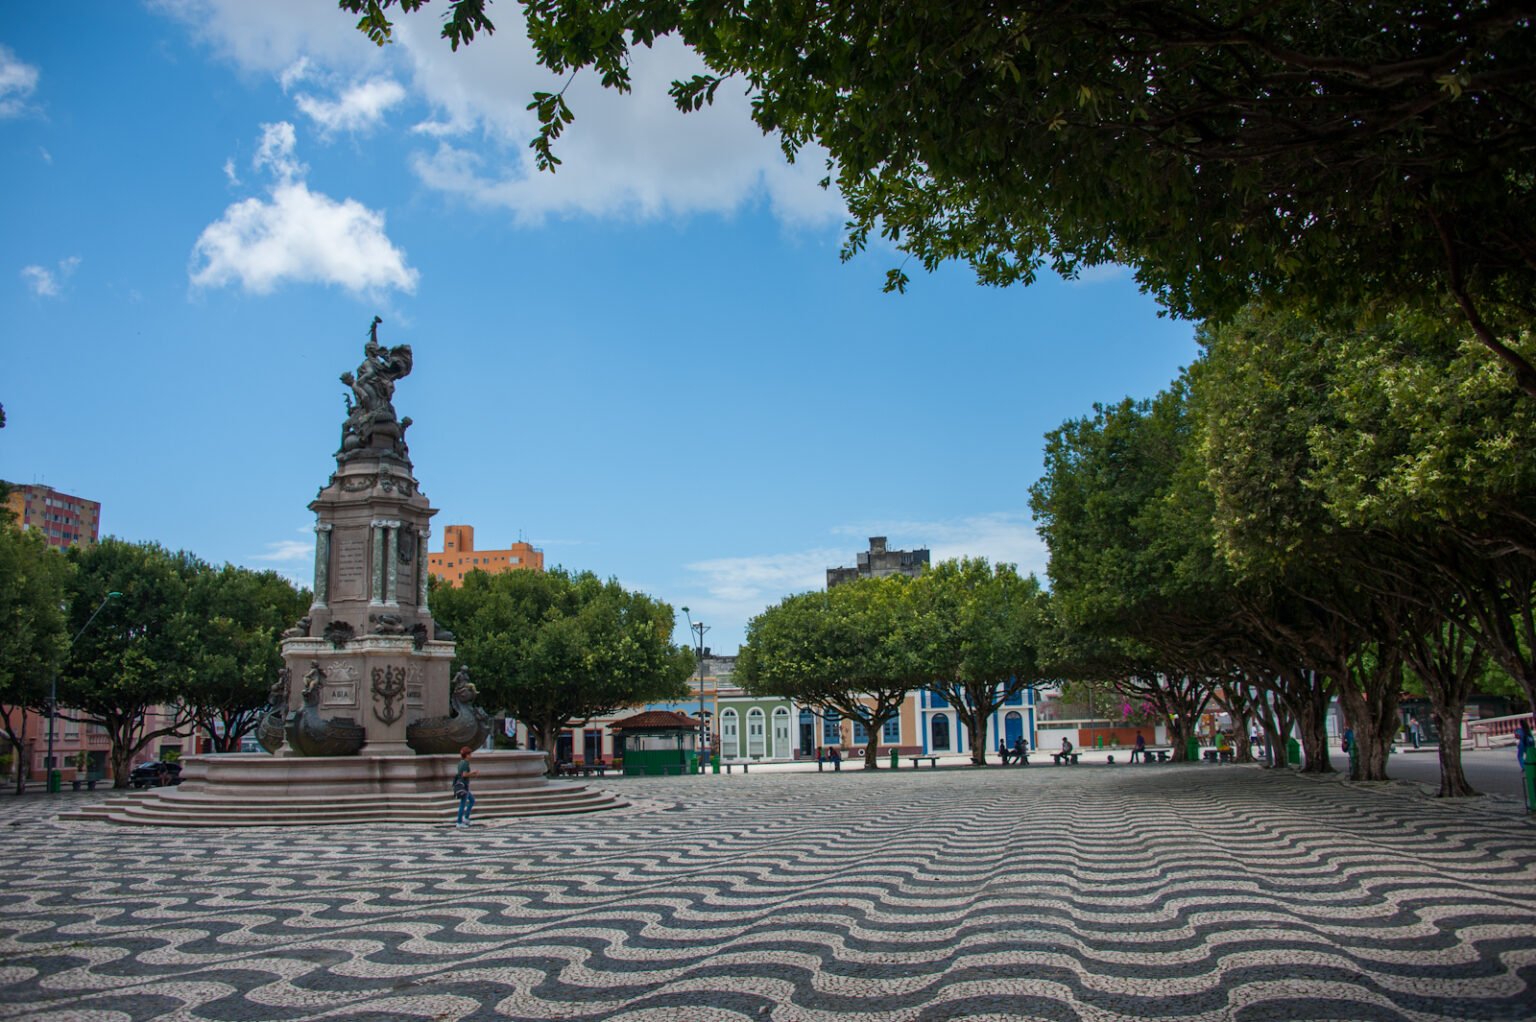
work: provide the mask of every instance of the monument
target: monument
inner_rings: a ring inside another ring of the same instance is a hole
[[[81,814],[127,823],[175,823],[184,825],[287,824],[322,822],[451,822],[456,805],[450,786],[461,746],[480,747],[492,727],[465,669],[449,677],[456,649],[451,635],[436,626],[428,605],[427,544],[432,509],[415,477],[405,438],[412,419],[398,417],[393,402],[395,386],[414,367],[411,347],[381,345],[375,316],[357,369],[339,377],[348,389],[335,469],[309,506],[316,516],[313,600],[307,615],[284,633],[281,643],[283,662],[256,733],[267,753],[187,757],[179,788],[160,788],[140,800],[91,807]],[[504,751],[475,755],[475,820],[511,815],[594,811],[623,804],[610,795],[577,783],[548,780],[542,751]]]

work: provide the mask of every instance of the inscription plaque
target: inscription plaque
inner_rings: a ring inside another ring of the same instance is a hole
[[[366,595],[365,582],[368,566],[367,542],[365,537],[354,534],[338,537],[335,542],[334,595],[340,599],[362,599]]]

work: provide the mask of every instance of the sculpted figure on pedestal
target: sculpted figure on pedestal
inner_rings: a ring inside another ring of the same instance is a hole
[[[375,315],[364,350],[364,358],[355,373],[345,371],[339,379],[351,389],[351,396],[344,398],[348,414],[342,429],[341,448],[337,456],[340,461],[364,453],[393,455],[402,459],[409,459],[405,443],[405,431],[412,422],[409,418],[397,419],[392,400],[395,383],[410,373],[413,365],[412,350],[408,344],[387,348],[377,341],[377,330],[383,319]]]

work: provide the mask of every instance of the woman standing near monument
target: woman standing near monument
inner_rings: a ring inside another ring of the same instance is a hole
[[[460,752],[461,760],[457,767],[453,787],[454,793],[459,801],[456,827],[466,827],[470,825],[470,815],[476,800],[470,789],[470,780],[477,775],[477,771],[471,769],[469,761],[473,750],[465,745]]]

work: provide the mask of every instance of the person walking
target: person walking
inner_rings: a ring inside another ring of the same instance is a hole
[[[1411,742],[1415,750],[1420,749],[1422,735],[1420,723],[1415,715],[1410,714],[1407,724],[1407,728]]]
[[[1028,744],[1022,735],[1016,737],[1013,749],[1013,762],[1018,765],[1028,765]]]
[[[475,803],[475,797],[470,788],[470,780],[477,776],[478,772],[470,767],[470,760],[473,750],[465,745],[460,752],[461,760],[457,767],[453,784],[453,791],[459,802],[456,825],[461,828],[470,826],[470,816]]]
[[[1536,754],[1536,742],[1529,724],[1522,721],[1517,727],[1516,734],[1516,744],[1517,762],[1522,768],[1529,762],[1531,757]]]

